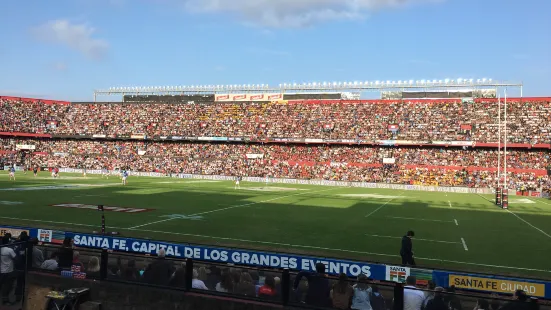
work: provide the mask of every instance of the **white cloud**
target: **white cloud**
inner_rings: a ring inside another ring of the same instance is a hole
[[[85,55],[86,57],[97,60],[102,59],[105,55],[110,45],[103,39],[94,38],[95,29],[86,24],[74,24],[67,20],[60,19],[51,21],[32,29],[32,31],[37,38],[47,42],[60,44],[64,45]]]
[[[399,8],[413,3],[443,1],[441,0],[182,0],[187,10],[195,12],[226,13],[234,14],[248,22],[257,25],[274,28],[289,28],[304,27],[323,22],[341,20],[353,20],[365,18],[369,13],[380,9],[391,8]]]
[[[66,63],[62,62],[57,62],[53,64],[52,67],[55,71],[61,71],[59,72],[65,71],[69,68],[68,67]]]

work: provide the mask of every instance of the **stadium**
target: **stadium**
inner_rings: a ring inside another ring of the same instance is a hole
[[[275,86],[264,84],[161,87],[115,87],[94,92],[94,102],[73,102],[13,97],[0,97],[0,168],[4,170],[0,181],[2,234],[34,233],[44,245],[60,243],[69,235],[80,252],[105,249],[115,252],[157,255],[162,247],[169,258],[197,259],[199,263],[215,262],[243,266],[272,267],[294,271],[314,270],[315,260],[306,261],[305,256],[324,260],[331,275],[346,274],[353,279],[363,274],[376,280],[396,280],[379,274],[378,264],[403,272],[400,282],[415,273],[422,288],[434,280],[438,270],[453,270],[446,280],[465,290],[508,295],[521,288],[535,298],[548,299],[551,286],[550,249],[551,181],[551,97],[507,97],[510,89],[522,89],[522,84],[479,79],[438,80],[286,83]],[[416,266],[403,267],[400,247],[405,232],[413,230]],[[504,282],[500,289],[479,289],[471,280],[490,278]],[[120,96],[116,102],[95,101],[101,96]],[[377,92],[379,99],[363,99],[366,92]],[[469,282],[460,282],[464,274],[469,274]],[[110,277],[105,270],[99,277]]]

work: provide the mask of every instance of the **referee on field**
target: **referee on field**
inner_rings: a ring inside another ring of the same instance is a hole
[[[406,235],[402,238],[400,254],[402,258],[402,265],[405,266],[409,265],[410,266],[415,266],[415,262],[413,257],[414,255],[412,243],[412,240],[414,236],[414,232],[412,231],[408,231]]]

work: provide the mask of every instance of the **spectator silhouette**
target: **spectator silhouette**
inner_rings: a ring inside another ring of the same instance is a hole
[[[308,281],[308,289],[306,295],[306,303],[310,305],[321,307],[331,307],[330,296],[330,289],[329,282],[326,276],[325,271],[325,265],[322,263],[316,263],[316,272],[312,272],[302,271],[298,273],[295,279],[293,287],[296,290],[302,278],[305,277]]]

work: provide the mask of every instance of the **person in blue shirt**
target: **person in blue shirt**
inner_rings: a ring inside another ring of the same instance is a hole
[[[15,167],[12,165],[9,169],[9,180],[11,180],[15,181]]]

